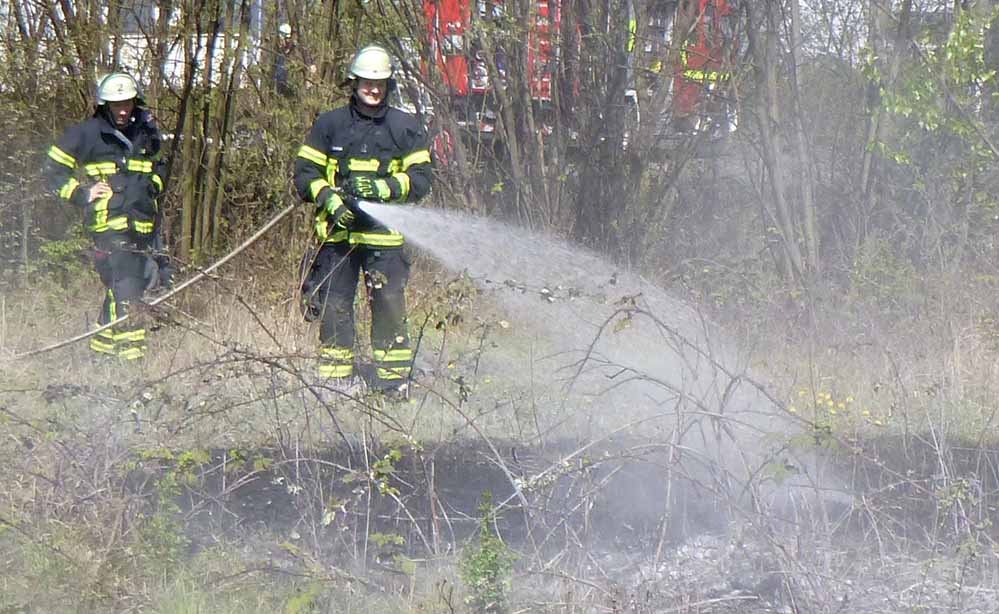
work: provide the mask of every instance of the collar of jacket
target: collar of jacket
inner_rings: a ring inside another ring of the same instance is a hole
[[[130,155],[133,149],[133,142],[138,132],[138,127],[143,109],[136,105],[130,116],[128,125],[123,128],[119,129],[111,116],[108,105],[101,105],[95,108],[94,117],[101,121],[100,131],[109,133],[119,140]]]
[[[110,111],[110,107],[106,104],[95,107],[93,117],[103,120],[110,131],[119,130],[127,132],[133,129],[140,121],[143,111],[143,107],[136,105],[133,109],[129,118],[129,123],[123,128],[118,128]]]
[[[370,112],[364,109],[364,108],[358,100],[355,92],[351,97],[351,109],[364,118],[379,119],[384,118],[387,113],[389,107],[388,102],[388,95],[386,95],[379,106],[374,109],[374,112]]]

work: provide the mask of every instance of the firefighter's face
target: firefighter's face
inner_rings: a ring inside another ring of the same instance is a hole
[[[387,80],[383,79],[378,80],[364,79],[359,79],[357,87],[357,92],[360,102],[366,105],[374,107],[379,105],[385,98],[387,87]]]
[[[135,105],[134,99],[131,99],[123,101],[109,102],[109,109],[117,127],[122,128],[126,126],[129,122],[130,117]]]

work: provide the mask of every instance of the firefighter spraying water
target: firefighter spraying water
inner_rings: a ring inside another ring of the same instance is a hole
[[[302,199],[316,204],[314,227],[321,246],[311,263],[303,289],[307,319],[321,320],[319,375],[348,391],[356,388],[354,357],[354,298],[359,273],[363,272],[372,310],[372,339],[375,374],[370,383],[379,390],[398,392],[408,381],[413,357],[408,331],[404,292],[409,275],[409,261],[403,251],[404,235],[380,222],[355,205],[358,198],[382,202],[416,201],[429,191],[431,157],[422,127],[412,115],[389,106],[389,97],[395,86],[391,58],[384,48],[373,44],[359,50],[350,65],[347,82],[352,91],[349,104],[317,117],[295,160],[295,184]]]

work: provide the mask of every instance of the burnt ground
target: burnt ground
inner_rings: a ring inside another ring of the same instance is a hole
[[[218,449],[189,473],[189,485],[181,497],[186,530],[195,551],[224,540],[253,543],[259,557],[273,564],[292,552],[308,551],[316,560],[371,573],[401,574],[402,561],[429,561],[454,554],[475,541],[487,508],[496,512],[488,526],[514,550],[527,577],[552,560],[560,563],[548,569],[604,588],[603,611],[646,613],[666,611],[664,603],[707,604],[688,611],[713,612],[822,611],[792,608],[794,602],[854,607],[844,611],[900,611],[911,605],[904,596],[892,595],[891,581],[905,582],[912,566],[925,570],[935,555],[973,539],[987,545],[997,536],[988,522],[973,526],[980,513],[993,514],[999,486],[999,450],[953,444],[945,455],[954,476],[947,483],[940,471],[940,450],[926,439],[882,438],[834,451],[834,465],[854,476],[855,506],[750,509],[718,495],[717,489],[670,468],[671,459],[661,452],[621,447],[589,450],[562,461],[580,446],[575,441],[533,450],[514,443],[448,443],[416,449],[357,443],[311,453],[274,448],[238,454]],[[991,611],[987,603],[956,597],[948,561],[940,564],[942,579],[924,571],[920,577],[926,588],[912,603],[961,603],[961,612]],[[964,560],[969,587],[984,579]],[[824,559],[822,572],[807,568]],[[151,476],[152,463],[137,471]]]
[[[665,456],[648,452],[638,459],[622,450],[590,449],[566,462],[562,460],[579,446],[567,443],[534,450],[511,442],[493,443],[495,450],[484,444],[450,443],[416,450],[356,442],[333,449],[297,454],[277,448],[255,450],[234,461],[229,451],[211,450],[211,460],[191,473],[195,483],[185,491],[183,506],[196,541],[201,532],[239,534],[247,531],[298,532],[315,521],[329,533],[352,531],[357,523],[369,523],[370,531],[403,535],[408,556],[420,556],[458,547],[480,529],[484,507],[496,511],[493,529],[508,543],[541,548],[561,545],[570,532],[580,544],[611,548],[648,547],[653,539],[678,539],[684,534],[722,530],[726,522],[711,497],[693,484],[678,480],[670,486],[664,479]],[[677,518],[668,528],[662,525],[670,509]],[[682,501],[682,514],[677,514],[670,501]]]
[[[569,439],[534,448],[511,440],[462,439],[414,446],[346,437],[340,446],[317,449],[280,445],[250,449],[175,450],[145,446],[140,458],[123,446],[107,445],[108,433],[132,428],[113,411],[76,416],[84,431],[62,422],[54,440],[40,437],[34,424],[11,423],[25,470],[56,455],[60,472],[55,502],[94,506],[129,501],[129,514],[146,516],[162,511],[177,522],[193,555],[220,546],[245,567],[301,575],[342,572],[383,595],[414,578],[433,583],[433,573],[451,573],[465,549],[473,548],[484,517],[517,558],[511,585],[517,603],[573,601],[585,604],[581,611],[645,614],[672,612],[796,612],[997,611],[996,500],[999,491],[999,449],[971,441],[941,441],[930,436],[886,437],[833,444],[824,439],[827,466],[840,478],[843,489],[821,506],[801,488],[784,499],[753,500],[746,488],[725,483],[709,471],[698,472],[651,433],[644,439],[609,438],[598,445]],[[39,395],[73,424],[71,398],[88,398],[86,385],[47,386]],[[777,471],[760,471],[754,481],[759,493],[780,480]],[[96,467],[103,471],[112,489],[89,486]],[[124,493],[117,478],[128,467]]]

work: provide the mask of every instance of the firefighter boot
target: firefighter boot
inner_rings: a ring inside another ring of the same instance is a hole
[[[342,396],[354,396],[364,391],[364,381],[354,373],[353,359],[354,361],[353,349],[331,346],[321,348],[318,371],[319,379],[318,384],[323,390],[332,392]]]
[[[373,354],[374,359],[375,375],[371,383],[371,389],[384,393],[386,397],[395,400],[404,400],[408,398],[408,394],[413,358],[413,350],[408,347],[396,347],[386,350],[375,348]]]

